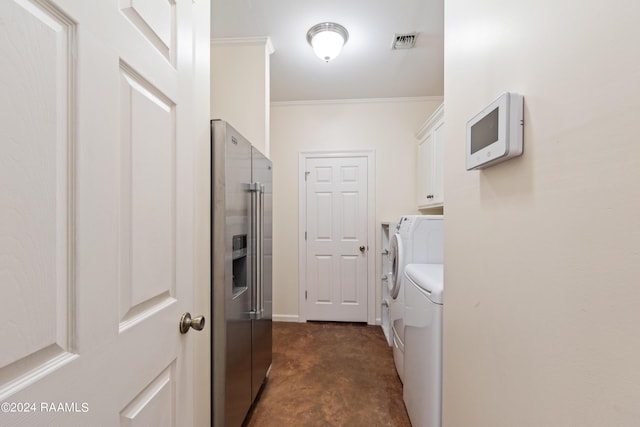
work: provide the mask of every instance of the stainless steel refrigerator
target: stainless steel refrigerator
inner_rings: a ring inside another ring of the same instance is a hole
[[[270,369],[272,355],[272,163],[229,124],[220,120],[211,120],[212,148],[212,208],[212,293],[212,314],[213,322],[212,345],[212,422],[215,427],[234,427],[242,424]]]

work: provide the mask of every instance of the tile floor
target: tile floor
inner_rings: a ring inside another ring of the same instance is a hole
[[[383,426],[402,427],[411,426],[402,399],[402,386],[395,370],[391,348],[387,345],[381,327],[346,323],[291,323],[273,322],[273,360],[270,375],[255,405],[244,424],[248,427],[295,427],[338,426],[361,427]]]

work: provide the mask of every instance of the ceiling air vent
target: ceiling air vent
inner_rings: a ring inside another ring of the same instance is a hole
[[[418,34],[416,31],[411,33],[399,34],[395,34],[394,39],[392,45],[392,50],[401,49],[409,49],[414,47],[415,43]]]

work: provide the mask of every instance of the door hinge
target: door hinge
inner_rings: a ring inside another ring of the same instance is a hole
[[[304,174],[305,183],[307,180],[307,178],[310,173],[309,171],[305,171]]]
[[[307,290],[305,290],[305,300],[307,300],[308,294]]]
[[[306,242],[307,239],[307,232],[305,230],[304,236]]]

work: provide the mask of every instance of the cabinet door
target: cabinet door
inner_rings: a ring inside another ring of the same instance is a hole
[[[416,135],[420,143],[418,147],[416,178],[417,178],[416,193],[417,204],[419,209],[443,206],[444,201],[443,188],[443,164],[444,158],[443,154],[444,146],[444,106],[440,106],[426,121]]]
[[[432,184],[433,162],[433,143],[432,136],[430,133],[418,146],[417,167],[417,203],[418,207],[430,204],[432,200],[429,196],[432,194],[431,188]]]
[[[433,171],[431,184],[429,185],[430,193],[434,197],[429,199],[428,203],[433,204],[442,205],[444,200],[443,189],[444,145],[443,131],[444,129],[444,122],[441,121],[440,123],[436,124],[432,133],[432,161],[431,166]]]

